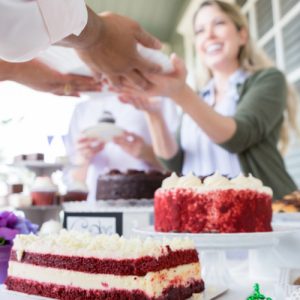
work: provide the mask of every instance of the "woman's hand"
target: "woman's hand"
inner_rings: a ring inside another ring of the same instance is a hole
[[[147,144],[143,138],[131,132],[124,131],[123,135],[113,138],[113,142],[118,145],[126,152],[137,159],[139,159],[145,162],[159,170],[161,169],[161,165],[160,164],[157,160],[153,150],[152,146]]]
[[[118,145],[126,152],[132,156],[136,158],[140,159],[146,147],[148,147],[143,138],[131,132],[125,131],[122,135],[118,136],[113,139],[113,142]]]
[[[146,90],[139,89],[130,82],[129,81],[125,81],[122,88],[118,89],[117,92],[121,94],[121,98],[130,97],[140,97],[144,98],[146,97],[161,96],[165,96],[171,98],[180,93],[186,87],[186,83],[185,83],[187,72],[183,61],[174,54],[172,54],[171,59],[174,67],[174,71],[170,74],[163,74],[165,75],[157,74],[149,74],[147,77],[150,82],[149,88]]]
[[[159,114],[161,111],[161,100],[158,98],[153,98],[155,97],[150,98],[144,97],[124,95],[121,95],[119,98],[121,102],[125,103],[126,104],[130,104],[134,106],[135,108],[145,112],[149,114]]]
[[[76,148],[78,155],[78,163],[81,164],[89,164],[92,159],[101,151],[105,148],[105,143],[96,138],[82,137],[78,139],[77,143]]]

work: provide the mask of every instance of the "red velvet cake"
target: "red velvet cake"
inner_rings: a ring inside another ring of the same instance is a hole
[[[78,201],[83,201],[87,200],[88,192],[88,188],[85,183],[81,182],[76,182],[74,181],[67,186],[67,192],[62,196],[62,200],[63,202]]]
[[[194,294],[201,293],[204,289],[204,283],[200,275],[200,266],[197,252],[192,241],[185,239],[176,239],[169,241],[160,241],[149,239],[143,241],[139,239],[126,240],[122,237],[105,235],[93,236],[83,233],[62,231],[59,235],[41,237],[30,235],[20,235],[15,239],[9,263],[8,277],[5,283],[8,289],[28,294],[32,294],[51,298],[69,300],[80,299],[85,300],[89,299],[116,300],[142,300],[187,299]]]
[[[207,177],[202,181],[193,175],[189,175],[179,178],[174,173],[172,176],[164,180],[162,188],[156,191],[154,200],[155,212],[155,230],[165,232],[173,231],[178,232],[201,233],[201,232],[216,233],[257,232],[271,231],[272,207],[272,191],[270,188],[263,186],[261,181],[251,176],[245,177],[241,175],[234,179],[230,180],[218,174]]]
[[[37,176],[35,180],[31,189],[32,204],[37,206],[52,205],[56,204],[58,190],[57,186],[53,183],[50,177],[46,176]]]

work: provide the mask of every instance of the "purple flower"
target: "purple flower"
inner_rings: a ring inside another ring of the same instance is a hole
[[[2,211],[4,212],[0,212],[0,227],[4,227],[13,228],[17,222],[18,220],[18,219],[14,213],[7,211]]]
[[[17,224],[16,224],[14,228],[19,230],[19,233],[22,234],[37,233],[38,229],[38,225],[34,224],[33,224],[27,219],[25,219],[21,218],[23,219],[19,219]]]
[[[1,213],[0,211],[0,239],[1,241],[5,240],[5,244],[12,244],[13,239],[14,239],[17,234],[23,234],[36,233],[38,229],[38,225],[34,224],[33,224],[27,219],[21,217],[17,217],[13,212],[6,211],[2,211]],[[4,243],[0,243],[0,245],[2,244]]]
[[[0,212],[0,227],[4,227],[13,228],[17,222],[18,220],[18,219],[15,214],[9,211],[4,211]]]
[[[0,237],[7,241],[12,241],[19,232],[17,229],[13,229],[2,227],[0,227]]]

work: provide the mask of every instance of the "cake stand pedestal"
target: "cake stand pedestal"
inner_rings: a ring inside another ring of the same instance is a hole
[[[135,229],[132,230],[141,237],[151,237],[157,239],[166,238],[170,239],[175,238],[189,238],[194,241],[200,257],[202,269],[202,276],[205,282],[206,286],[217,286],[218,288],[227,289],[235,284],[235,280],[231,276],[227,266],[226,250],[234,250],[241,249],[252,250],[249,252],[253,253],[257,250],[265,250],[271,252],[278,244],[281,237],[291,234],[300,229],[299,227],[278,225],[279,226],[273,225],[273,232],[240,233],[229,233],[225,234],[211,233],[204,233],[194,234],[190,233],[156,232],[152,226],[150,227]]]
[[[202,250],[197,249],[200,257],[201,265],[201,270],[202,276],[206,284],[213,285],[213,284],[226,289],[231,285],[233,281],[227,267],[226,259],[226,255],[225,251],[221,250]]]

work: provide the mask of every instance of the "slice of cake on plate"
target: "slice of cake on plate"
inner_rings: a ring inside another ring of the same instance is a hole
[[[105,235],[93,236],[84,233],[61,231],[59,235],[55,235],[40,237],[32,235],[20,235],[15,239],[9,263],[8,277],[5,284],[9,290],[52,298],[68,300],[107,299],[142,300],[187,299],[195,293],[201,293],[204,289],[204,283],[200,275],[200,267],[198,255],[193,242],[187,239],[178,239],[161,241],[150,239],[143,241],[139,239],[133,239],[127,240],[116,235],[110,236]]]

